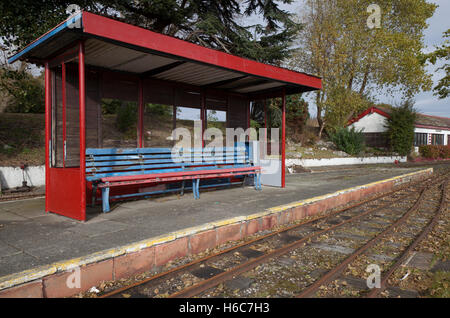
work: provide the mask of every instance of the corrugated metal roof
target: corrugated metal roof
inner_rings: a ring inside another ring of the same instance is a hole
[[[95,66],[108,68],[114,70],[124,71],[134,73],[140,73],[172,63],[177,60],[173,59],[145,53],[109,43],[96,39],[88,39],[85,44],[86,60],[86,64]]]
[[[9,59],[10,63],[19,59],[27,59],[32,62],[43,63],[67,50],[76,46],[79,40],[85,40],[85,63],[92,66],[175,82],[183,83],[201,87],[212,87],[223,90],[246,94],[253,94],[280,87],[285,87],[288,93],[307,91],[316,89],[320,87],[320,79],[316,77],[282,69],[201,47],[188,42],[173,39],[148,30],[132,28],[127,24],[115,24],[114,20],[106,18],[86,12],[82,12],[76,16],[68,19],[32,43]],[[77,19],[82,22],[81,27],[72,25]],[[116,38],[119,33],[123,38]],[[128,36],[129,32],[133,32],[132,36]],[[136,46],[136,40],[141,44]],[[195,52],[201,55],[199,59]]]

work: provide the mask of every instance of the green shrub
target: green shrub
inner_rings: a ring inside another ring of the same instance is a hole
[[[393,151],[398,153],[403,156],[407,155],[411,152],[414,139],[414,127],[416,116],[415,111],[413,107],[413,102],[410,100],[406,100],[401,106],[392,108],[392,111],[389,118],[387,120],[387,133],[390,143],[391,147]]]
[[[364,138],[362,131],[356,131],[354,127],[350,129],[346,128],[338,128],[335,132],[331,134],[331,139],[335,144],[338,149],[347,153],[351,155],[357,155],[365,149]]]
[[[172,106],[170,106],[159,104],[154,104],[150,103],[145,106],[146,110],[147,113],[151,113],[152,115],[164,117],[168,117],[172,116],[173,111]]]
[[[137,121],[137,107],[135,103],[123,103],[122,105],[117,108],[116,126],[119,131],[123,133],[125,133],[129,131],[130,130],[135,130]]]
[[[112,99],[102,99],[102,113],[105,114],[116,114],[117,109],[121,106],[121,102],[120,100]]]
[[[440,148],[440,157],[446,159],[450,159],[450,145],[446,145],[448,146],[442,146],[438,147]]]
[[[441,158],[446,159],[450,159],[450,145],[445,146],[443,145],[425,145],[419,147],[419,153],[420,153],[422,157],[430,159],[436,159]]]

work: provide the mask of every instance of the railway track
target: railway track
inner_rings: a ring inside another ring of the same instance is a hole
[[[0,196],[0,202],[4,202],[20,200],[27,199],[35,198],[39,197],[43,197],[46,195],[42,194],[27,194],[9,195],[10,194],[6,195]]]
[[[290,283],[290,291],[285,294],[286,297],[310,297],[344,271],[349,265],[375,246],[385,237],[414,216],[423,220],[431,220],[415,241],[406,247],[402,245],[397,248],[404,251],[393,266],[399,266],[405,257],[432,228],[437,218],[436,209],[441,212],[446,207],[445,194],[449,173],[438,177],[433,176],[423,181],[405,185],[394,190],[301,223],[254,239],[151,277],[136,283],[104,294],[100,297],[177,297],[196,297],[227,296],[227,289],[231,289],[253,277],[268,263],[283,264],[277,268],[281,271],[289,269],[284,280]],[[442,194],[438,208],[427,209],[424,213],[422,207],[433,191],[440,187]],[[323,270],[318,278],[311,274],[317,271],[318,258],[329,258],[329,268]],[[393,267],[383,276],[382,288],[386,288]],[[308,264],[295,271],[293,258]],[[370,229],[363,235],[351,234],[352,230],[357,230],[361,228]],[[330,240],[345,242],[343,246],[330,244]],[[266,277],[261,280],[270,280],[270,274]],[[378,296],[373,293],[369,296]],[[315,253],[309,252],[316,249]]]

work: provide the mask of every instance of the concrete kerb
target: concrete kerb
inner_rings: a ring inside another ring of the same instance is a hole
[[[174,241],[187,239],[187,248],[183,248],[183,244],[177,244],[185,250],[179,251],[174,255],[190,255],[192,251],[191,242],[197,239],[195,253],[206,250],[202,248],[201,237],[208,232],[215,231],[215,240],[214,244],[219,245],[225,242],[226,237],[219,237],[219,235],[229,235],[234,240],[240,239],[265,229],[297,220],[308,215],[310,209],[312,215],[331,207],[330,204],[341,205],[358,199],[366,195],[382,190],[386,191],[395,186],[432,173],[434,169],[430,168],[383,180],[342,190],[336,192],[299,201],[267,209],[264,211],[246,216],[241,216],[212,222],[166,234],[123,246],[98,252],[82,257],[63,261],[0,277],[0,297],[14,297],[14,290],[17,289],[17,294],[23,295],[23,289],[27,284],[36,287],[31,282],[36,283],[40,281],[44,290],[44,280],[51,276],[70,271],[74,269],[93,265],[108,260],[112,260],[123,255],[140,253],[146,249],[167,244],[176,245]],[[239,223],[239,234],[230,227],[236,228]],[[334,199],[342,195],[342,202]],[[210,247],[213,242],[209,241],[204,244]],[[297,208],[302,209],[300,213],[294,213]],[[149,264],[148,271],[154,264],[155,260],[152,260],[153,264]],[[112,276],[114,280],[114,265]],[[254,229],[255,221],[258,225]],[[207,239],[211,240],[211,234]],[[318,205],[317,209],[312,209]],[[252,226],[252,230],[247,230]],[[159,257],[155,253],[155,258]]]

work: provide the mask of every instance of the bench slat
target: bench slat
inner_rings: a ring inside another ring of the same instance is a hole
[[[215,163],[211,162],[201,163],[181,163],[159,164],[155,165],[155,164],[132,165],[128,166],[99,167],[87,168],[85,172],[96,174],[102,172],[109,172],[107,171],[116,172],[134,170],[140,170],[144,173],[152,173],[152,169],[181,167],[179,168],[188,167],[206,166],[217,165],[225,165],[242,164],[246,164],[245,160],[240,162],[232,163],[221,163],[219,162]]]
[[[168,153],[172,153],[172,148],[86,148],[86,155],[124,155],[145,154]],[[189,153],[197,152],[200,153],[205,153],[203,152],[208,151],[215,148],[193,148],[191,149],[187,149],[184,151],[189,151]],[[224,147],[223,150],[226,151],[246,151],[245,147]]]
[[[204,167],[198,167],[186,169],[179,168],[165,169],[157,169],[149,171],[139,171],[117,172],[111,172],[99,173],[91,176],[87,175],[86,178],[87,181],[94,181],[99,180],[103,178],[109,177],[122,176],[126,177],[142,175],[144,176],[146,175],[158,173],[181,172],[196,171],[216,169],[218,168],[214,166],[206,166]],[[234,165],[233,168],[251,167],[252,166],[246,165]]]
[[[197,163],[208,162],[214,163],[218,162],[231,163],[238,161],[245,161],[246,156],[230,156],[228,157],[219,157],[203,158],[203,160],[194,161],[188,160],[190,161],[175,161],[171,159],[164,159],[166,160],[159,159],[155,160],[151,159],[144,160],[126,161],[127,160],[121,161],[107,161],[95,162],[97,161],[86,162],[86,167],[97,167],[120,166],[138,165],[157,164],[161,164],[172,163],[188,165],[193,163]],[[200,157],[195,159],[201,159]]]
[[[245,166],[243,167],[236,167],[220,169],[213,167],[211,169],[207,169],[184,171],[179,171],[158,173],[146,175],[126,176],[115,176],[105,177],[101,179],[104,182],[114,182],[127,181],[131,182],[141,180],[154,180],[157,182],[163,182],[172,178],[181,178],[177,180],[182,180],[183,178],[190,179],[199,178],[200,176],[205,177],[209,176],[216,179],[219,174],[221,178],[223,176],[221,175],[234,174],[236,175],[251,174],[261,170],[261,167],[257,166]]]
[[[91,162],[114,161],[129,160],[152,159],[171,159],[173,158],[172,154],[160,154],[156,155],[122,155],[124,156],[117,155],[111,156],[104,156],[90,155],[86,157],[86,162]],[[196,153],[193,155],[177,156],[177,159],[180,158],[184,159],[197,158],[201,157],[206,158],[214,157],[220,155],[217,152],[214,156],[209,153],[199,154],[201,153]],[[243,151],[238,152],[232,152],[220,153],[221,156],[235,156],[237,155],[244,156],[248,155]]]

